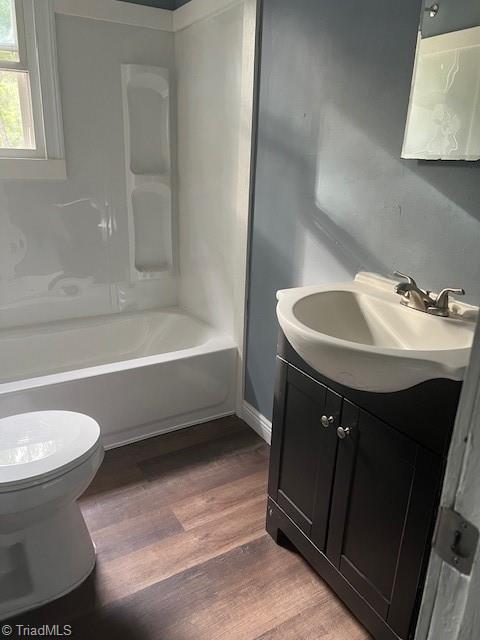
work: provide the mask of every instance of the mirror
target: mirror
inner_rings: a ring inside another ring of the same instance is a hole
[[[440,0],[436,3],[426,0],[423,7],[418,36],[416,55],[402,155],[403,158],[438,160],[480,160],[480,0]]]

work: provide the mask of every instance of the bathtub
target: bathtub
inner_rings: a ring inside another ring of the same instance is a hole
[[[50,409],[62,409],[86,413],[96,419],[101,426],[104,445],[109,448],[233,413],[235,404],[236,350],[232,338],[219,334],[211,327],[178,309],[165,310],[58,322],[35,327],[0,331],[0,418],[27,411]]]

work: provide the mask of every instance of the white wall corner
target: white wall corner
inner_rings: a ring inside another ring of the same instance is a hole
[[[271,443],[272,423],[262,414],[245,400],[238,415],[263,439],[269,444]]]
[[[173,32],[187,28],[194,23],[221,12],[227,8],[243,0],[192,0],[174,11],[143,5],[134,4],[120,0],[54,0],[54,9],[56,13],[90,19]]]
[[[242,1],[243,0],[191,0],[184,5],[173,11],[173,31],[176,32],[186,28],[199,21],[223,11],[227,8]]]
[[[54,0],[54,9],[56,13],[90,19],[117,23],[127,25],[173,32],[173,11],[116,0]]]
[[[251,159],[253,127],[253,114],[255,67],[255,55],[257,0],[243,0],[243,28],[240,115],[240,131],[239,138],[237,192],[235,232],[236,242],[234,257],[234,338],[238,348],[237,387],[237,408],[241,408],[244,398],[244,392],[246,337],[247,318],[246,314],[249,255],[250,185],[251,171]]]

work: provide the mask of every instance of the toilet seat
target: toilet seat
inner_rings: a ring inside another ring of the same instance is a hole
[[[25,488],[46,482],[64,474],[86,461],[101,447],[99,424],[92,418],[83,414],[67,411],[39,411],[15,415],[0,420],[0,493]]]

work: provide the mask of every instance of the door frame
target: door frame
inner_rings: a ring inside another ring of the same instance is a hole
[[[446,470],[441,499],[441,506],[454,509],[470,522],[480,529],[480,320],[477,326],[472,348],[471,357],[460,399]],[[480,599],[480,544],[477,549],[471,574],[467,577],[445,562],[432,550],[415,638],[415,640],[464,640],[480,636],[480,612],[478,606]]]

